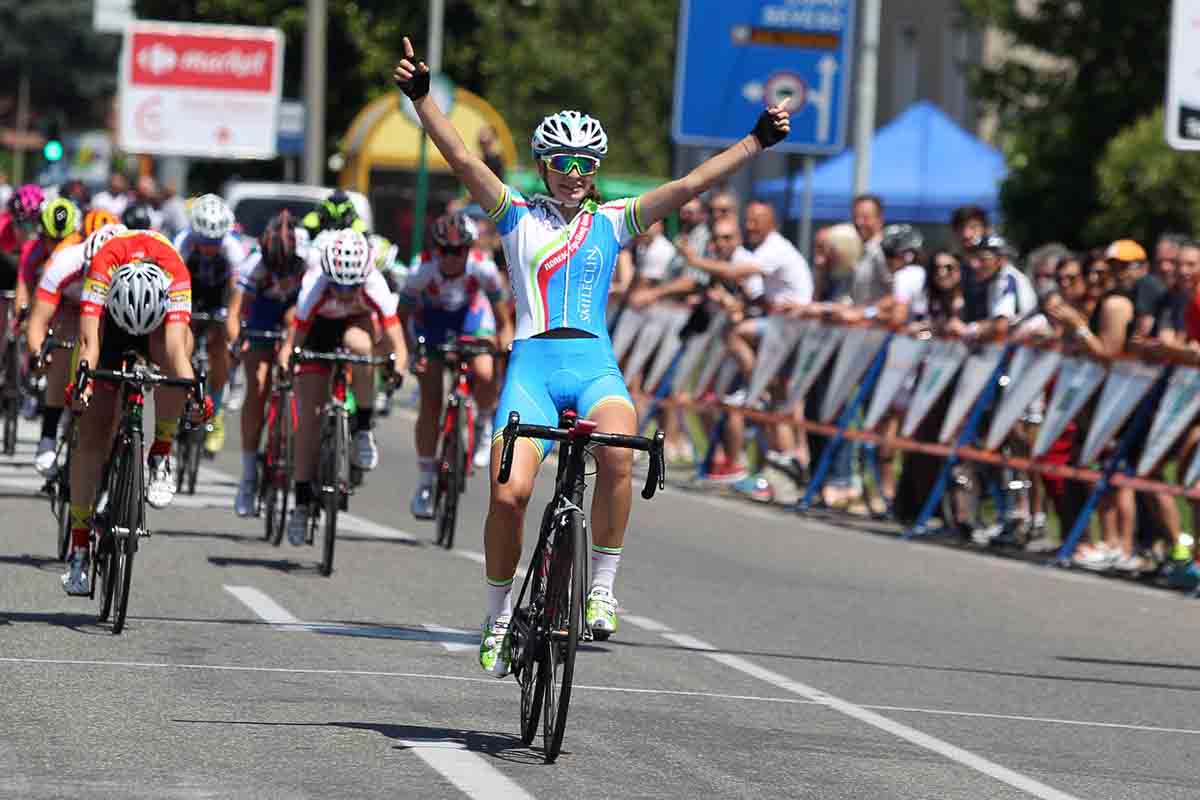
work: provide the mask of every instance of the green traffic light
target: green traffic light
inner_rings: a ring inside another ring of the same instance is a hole
[[[43,155],[46,160],[50,162],[56,162],[62,158],[64,153],[62,142],[56,139],[51,139],[44,144],[43,151]]]

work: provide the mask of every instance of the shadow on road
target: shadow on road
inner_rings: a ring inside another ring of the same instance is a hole
[[[293,728],[336,728],[379,733],[400,743],[393,749],[406,750],[429,746],[459,745],[464,749],[515,763],[532,764],[542,764],[542,757],[522,744],[519,737],[507,733],[475,731],[438,727],[367,722],[277,722],[241,720],[183,719],[177,718],[171,722],[186,724]]]
[[[30,567],[47,572],[60,572],[64,570],[64,563],[55,557],[42,556],[31,554],[23,554],[19,555],[0,555],[0,564],[10,564]]]
[[[194,538],[215,539],[243,543],[264,542],[262,535],[243,534],[221,531],[205,531],[181,529],[169,529],[153,528],[153,536],[163,536],[175,538]]]
[[[225,568],[234,567],[253,567],[270,569],[286,573],[318,573],[318,565],[314,563],[303,563],[286,559],[270,559],[217,556],[210,556],[206,559],[212,565]]]
[[[87,635],[112,635],[107,627],[100,627],[95,614],[84,614],[72,612],[12,612],[0,610],[0,626],[15,623],[42,623],[63,628]]]
[[[1139,668],[1165,669],[1191,671],[1200,671],[1200,665],[1175,663],[1101,658],[1060,656],[1056,660],[1073,663],[1102,665],[1111,666],[1123,666]]]
[[[1027,672],[941,665],[914,664],[909,663],[765,651],[753,651],[730,649],[711,650],[688,647],[683,645],[609,640],[610,646],[693,652],[705,654],[724,654],[785,659],[804,662],[840,664],[940,672],[1073,683],[1174,690],[1189,692],[1200,692],[1200,685],[1128,680],[1090,676],[1052,674],[1041,672]],[[1121,665],[1141,665],[1140,662],[1110,661],[1059,657],[1059,660],[1076,660],[1082,663],[1091,663]],[[1151,663],[1147,665],[1165,668],[1190,669],[1200,670],[1200,667],[1185,667]]]

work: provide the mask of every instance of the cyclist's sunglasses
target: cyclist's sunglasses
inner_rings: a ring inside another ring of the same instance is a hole
[[[466,245],[460,245],[458,246],[439,246],[439,252],[444,255],[449,256],[460,256],[466,254],[470,248]]]
[[[559,154],[545,157],[541,161],[549,170],[559,174],[568,175],[572,170],[582,177],[594,175],[598,170],[600,162],[596,157],[578,154]]]
[[[324,209],[328,216],[332,219],[343,219],[354,212],[353,202],[351,201],[339,204],[334,204],[327,201],[323,203]]]

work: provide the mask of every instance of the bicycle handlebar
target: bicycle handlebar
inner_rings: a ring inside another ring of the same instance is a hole
[[[45,338],[37,356],[36,357],[34,366],[35,370],[40,371],[44,365],[51,363],[53,358],[53,351],[59,349],[69,350],[75,347],[75,342],[73,339],[65,340],[60,340],[51,335]]]
[[[665,485],[664,431],[658,431],[652,438],[620,434],[601,433],[585,429],[577,423],[585,420],[576,420],[576,426],[565,428],[521,424],[519,412],[511,411],[503,433],[503,448],[498,478],[499,484],[507,483],[510,476],[516,438],[524,437],[560,441],[573,441],[580,440],[586,443],[644,451],[651,455],[646,482],[641,494],[644,499],[650,500],[657,490],[663,489]]]
[[[288,337],[285,331],[246,328],[242,327],[237,338],[229,343],[228,348],[231,355],[238,355],[243,344],[250,339],[255,339],[266,340],[276,342],[282,342]]]
[[[496,355],[497,347],[489,340],[472,337],[461,337],[457,339],[439,344],[429,344],[423,336],[417,338],[417,352],[419,357],[424,357],[431,351],[453,356],[472,357],[479,355]]]
[[[227,318],[227,311],[222,309],[222,312],[215,313],[205,312],[190,312],[190,323],[209,324],[223,323]]]
[[[76,382],[81,392],[89,381],[99,381],[117,384],[130,383],[140,387],[149,386],[160,386],[189,389],[197,402],[203,406],[205,398],[205,374],[201,374],[192,379],[170,377],[144,369],[121,370],[91,369],[86,361],[79,364]]]
[[[293,351],[293,360],[300,363],[317,362],[323,362],[337,364],[345,364],[379,366],[393,363],[396,355],[392,354],[385,356],[369,356],[357,354],[346,351],[322,352],[308,350],[297,347]]]

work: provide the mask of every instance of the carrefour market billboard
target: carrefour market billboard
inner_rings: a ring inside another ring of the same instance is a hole
[[[276,156],[278,114],[281,95],[284,41],[279,29],[138,21],[126,29],[120,67],[119,114],[119,142],[122,149],[131,153],[237,159],[264,159]]]

